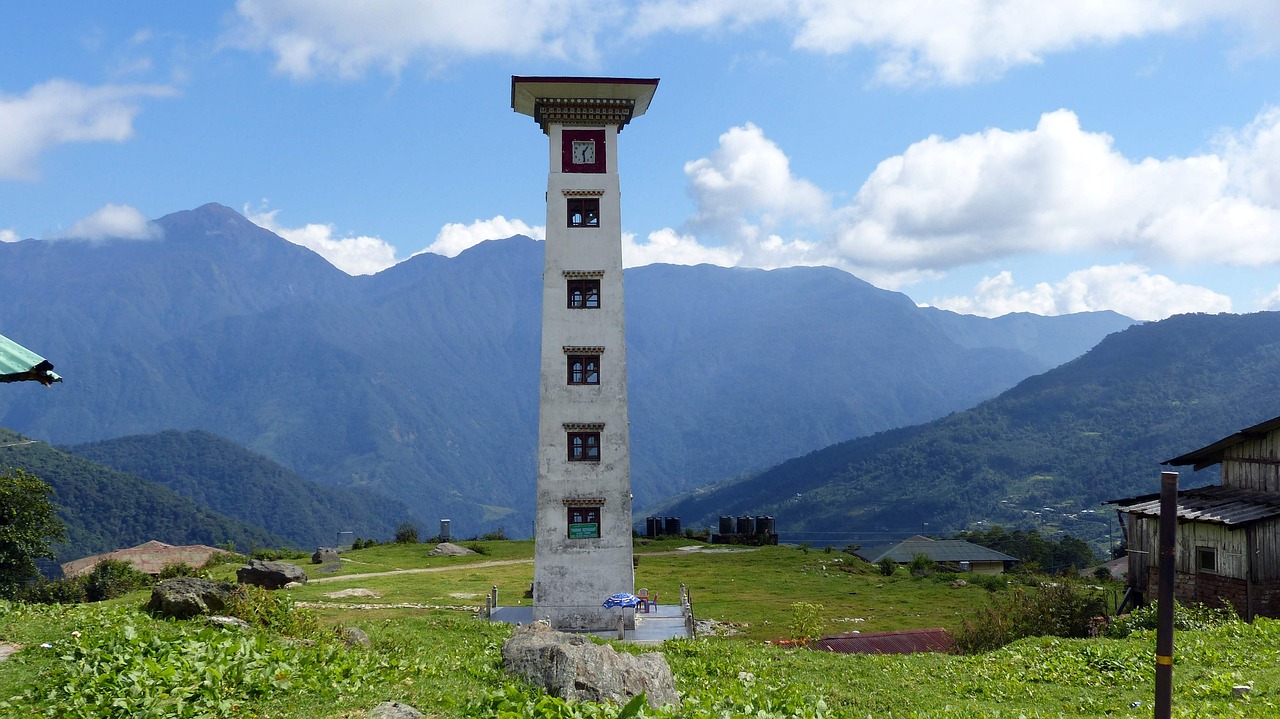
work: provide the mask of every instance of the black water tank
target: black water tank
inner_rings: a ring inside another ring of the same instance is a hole
[[[656,524],[656,518],[652,516],[646,518],[646,527],[645,536],[650,538],[657,537]]]
[[[679,517],[665,517],[665,534],[672,536],[678,536],[681,534],[680,519]]]
[[[734,518],[731,516],[719,516],[719,534],[724,535],[734,534]]]
[[[774,517],[762,515],[756,517],[755,527],[757,533],[765,535],[770,535],[774,533]]]
[[[737,522],[737,533],[748,536],[754,535],[756,532],[755,521],[753,516],[739,516]]]

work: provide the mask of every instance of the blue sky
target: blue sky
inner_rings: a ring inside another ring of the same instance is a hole
[[[547,146],[534,121],[509,109],[511,74],[661,77],[654,103],[620,138],[626,263],[671,262],[751,266],[832,265],[925,304],[992,316],[1018,310],[1048,314],[1110,308],[1143,320],[1179,313],[1280,309],[1280,5],[1271,0],[1111,0],[1105,3],[1047,3],[1042,0],[752,0],[574,1],[243,0],[239,2],[9,3],[0,30],[0,241],[142,240],[156,237],[148,219],[216,201],[354,273],[372,273],[424,250],[453,255],[484,239],[542,232]]]

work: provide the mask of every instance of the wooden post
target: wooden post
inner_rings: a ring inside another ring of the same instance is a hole
[[[1157,623],[1154,715],[1155,719],[1170,719],[1174,639],[1174,600],[1178,478],[1178,472],[1161,472],[1159,554],[1159,582],[1157,594]]]

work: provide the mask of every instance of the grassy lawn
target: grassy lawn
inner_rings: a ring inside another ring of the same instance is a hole
[[[352,603],[475,604],[496,583],[505,604],[516,600],[533,575],[530,562],[483,566],[486,562],[530,559],[533,546],[527,542],[485,542],[487,554],[455,558],[429,558],[423,545],[385,545],[349,553],[347,566],[442,570],[336,580],[271,595],[313,602],[329,592],[360,586],[383,595],[378,599],[357,598],[315,611],[322,629],[302,643],[265,628],[219,631],[194,622],[155,619],[140,611],[146,591],[94,605],[30,606],[0,603],[0,639],[26,646],[0,667],[0,717],[358,717],[388,698],[410,703],[433,717],[616,717],[618,710],[566,705],[501,672],[499,649],[512,628],[473,619],[470,612],[405,608],[356,609]],[[697,615],[741,625],[738,637],[667,642],[663,647],[685,703],[680,713],[644,712],[648,717],[875,717],[929,719],[947,717],[1150,717],[1154,636],[1144,631],[1122,640],[1027,639],[984,655],[845,656],[766,644],[759,640],[787,637],[793,602],[821,604],[824,633],[936,626],[956,628],[988,600],[984,589],[905,574],[884,577],[847,555],[772,546],[748,552],[683,552],[677,543],[657,542],[638,548],[637,585],[675,599],[681,581],[690,587]],[[1261,620],[1178,634],[1176,655],[1174,717],[1272,717],[1280,715],[1280,622]],[[338,643],[333,628],[359,625],[375,642],[371,652]],[[1232,685],[1252,685],[1246,698],[1232,698]]]

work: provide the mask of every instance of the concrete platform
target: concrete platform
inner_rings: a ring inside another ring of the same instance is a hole
[[[641,644],[659,644],[669,639],[678,638],[689,638],[686,623],[680,607],[676,605],[659,605],[651,608],[649,613],[637,612],[635,630],[625,630],[623,641]],[[529,625],[533,620],[533,606],[500,606],[493,611],[490,621],[496,621],[512,624]],[[589,632],[603,639],[617,639],[616,631]]]

